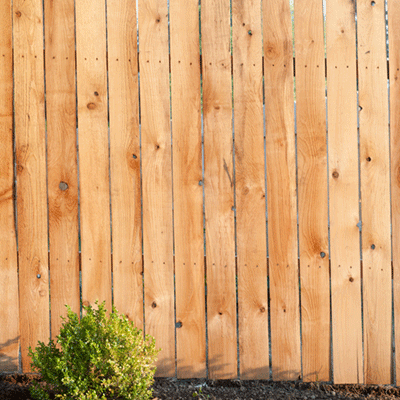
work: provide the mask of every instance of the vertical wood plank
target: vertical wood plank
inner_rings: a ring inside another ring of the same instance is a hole
[[[385,0],[362,0],[357,3],[358,48],[360,124],[360,154],[362,217],[363,298],[364,356],[364,365],[365,383],[384,384],[390,383],[391,363],[391,322],[392,312],[390,204],[388,106],[385,16]]]
[[[264,53],[266,136],[267,180],[269,264],[271,303],[271,330],[272,374],[274,380],[287,380],[298,379],[301,373],[300,351],[299,291],[298,272],[297,239],[296,176],[295,153],[294,120],[292,43],[291,16],[288,0],[263,2]]]
[[[346,0],[327,3],[327,64],[328,110],[329,183],[330,219],[331,277],[332,312],[333,377],[334,383],[363,383],[362,332],[361,309],[360,253],[359,240],[358,163],[357,120],[356,53],[355,4]]]
[[[97,299],[101,302],[105,300],[107,309],[111,310],[111,255],[110,232],[109,177],[107,102],[106,45],[105,1],[93,2],[89,0],[83,0],[76,3],[77,86],[78,104],[80,196],[82,284],[82,301],[84,305],[93,304]]]
[[[24,372],[30,372],[30,359],[28,355],[28,346],[36,347],[38,341],[48,342],[49,336],[49,301],[48,278],[48,249],[46,171],[45,115],[44,110],[44,73],[43,50],[43,14],[41,2],[13,0],[14,67],[15,93],[15,129],[17,176],[17,198],[19,269],[20,321],[22,368]]]
[[[66,316],[67,311],[65,305],[69,305],[73,311],[78,313],[80,309],[79,271],[78,204],[77,159],[76,134],[75,60],[74,0],[59,2],[46,0],[45,4],[46,86],[48,184],[49,220],[51,310],[51,335],[54,339],[58,334],[63,321],[59,316]]]
[[[239,341],[240,375],[242,379],[269,379],[268,304],[266,236],[265,177],[263,123],[262,64],[261,2],[257,0],[248,1],[232,0],[233,39],[233,64],[235,144],[237,243],[239,316]]]
[[[296,0],[294,17],[295,35],[297,126],[298,184],[299,234],[302,325],[302,351],[303,381],[330,381],[330,302],[329,269],[327,161],[326,134],[324,34],[322,1],[318,0],[307,1],[303,0]]]
[[[12,47],[12,12],[11,1],[1,1],[0,6],[0,13],[2,20],[0,27],[0,96],[1,100],[0,105],[0,228],[0,293],[2,293],[2,306],[0,310],[0,372],[7,371],[14,371],[18,370],[19,340],[19,313],[18,290],[17,261],[16,238],[14,215],[14,192],[13,127],[13,70]]]
[[[141,95],[142,182],[143,186],[143,232],[146,332],[154,336],[157,344],[162,350],[158,357],[157,376],[175,376],[175,366],[174,275],[173,252],[172,196],[172,175],[169,80],[168,5],[166,0],[139,0],[140,65]]]
[[[400,323],[399,319],[400,313],[400,153],[398,150],[400,147],[400,84],[400,32],[398,28],[400,23],[400,2],[392,0],[388,0],[389,49],[390,85],[390,126],[391,168],[392,230],[393,270],[393,285],[395,328],[395,339],[396,357],[395,361],[396,369],[396,385],[400,380]]]
[[[235,266],[234,191],[232,123],[231,63],[230,56],[230,1],[226,0],[218,3],[212,0],[204,0],[202,4],[201,14],[202,32],[203,79],[204,131],[205,195],[206,239],[207,261],[207,311],[208,333],[208,355],[209,375],[211,379],[224,379],[237,377],[236,297]]]
[[[137,46],[136,3],[128,0],[107,0],[108,53],[109,95],[110,139],[111,202],[112,206],[113,280],[114,303],[119,312],[124,313],[138,328],[143,329],[142,252],[141,218],[140,150],[139,135],[139,104],[138,81]]]
[[[201,145],[199,35],[199,11],[198,0],[177,0],[170,3],[171,80],[173,153],[174,221],[175,258],[177,341],[177,373],[179,378],[205,377],[206,373],[205,338],[205,297],[203,228],[202,159]]]

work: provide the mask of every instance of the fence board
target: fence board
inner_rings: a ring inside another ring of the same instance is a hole
[[[358,48],[360,124],[360,159],[361,181],[362,217],[363,300],[364,356],[365,383],[390,384],[391,362],[391,309],[392,305],[391,286],[391,256],[389,154],[386,43],[385,18],[385,0],[368,1],[364,0],[357,3]]]
[[[78,187],[77,178],[76,123],[75,69],[74,1],[55,2],[46,0],[44,5],[46,21],[45,28],[46,60],[46,95],[48,182],[50,262],[51,316],[51,335],[54,339],[59,333],[62,322],[61,316],[66,316],[67,312],[65,305],[68,304],[75,313],[80,311],[79,265]]]
[[[175,251],[176,309],[177,330],[176,334],[177,346],[177,373],[179,378],[206,376],[205,335],[205,303],[204,270],[203,226],[202,159],[201,142],[199,40],[199,6],[197,0],[177,0],[170,3],[171,88],[173,149],[174,225]]]
[[[30,371],[30,359],[28,355],[28,346],[36,347],[38,340],[47,342],[49,338],[49,313],[47,217],[46,174],[46,158],[44,94],[43,31],[42,5],[38,2],[13,1],[14,66],[15,92],[15,138],[17,173],[17,206],[19,265],[19,286],[25,290],[20,290],[20,321],[22,368],[24,372]]]
[[[162,348],[158,361],[157,376],[175,376],[175,340],[173,238],[172,211],[172,177],[169,76],[168,21],[168,5],[166,0],[139,0],[139,24],[140,48],[144,51],[140,54],[141,104],[142,179],[143,187],[143,231],[145,299],[146,332],[154,336],[158,347]]]
[[[209,376],[213,379],[223,379],[237,377],[236,295],[235,270],[234,190],[232,123],[231,61],[230,52],[230,0],[217,3],[212,0],[204,0],[202,4],[201,14],[202,31],[203,89],[204,125],[205,201],[207,269],[207,300],[208,354]]]
[[[282,0],[281,1],[265,2],[263,6],[265,91],[267,183],[269,262],[271,309],[271,333],[272,371],[273,379],[279,380],[298,379],[301,373],[300,352],[299,287],[298,275],[297,234],[296,176],[293,97],[292,29],[289,2]]]
[[[335,383],[363,383],[363,373],[361,307],[360,255],[359,240],[358,166],[356,62],[354,5],[345,0],[327,4],[327,49],[328,119],[329,133],[328,137],[329,161],[330,230],[331,262],[332,322],[333,378]]]
[[[390,126],[391,170],[392,228],[393,286],[395,328],[395,346],[396,350],[395,357],[395,372],[396,380],[395,384],[399,385],[400,377],[400,331],[399,327],[400,305],[400,153],[398,150],[400,147],[400,83],[400,32],[398,28],[400,21],[400,2],[392,0],[388,0],[389,51],[390,65]]]
[[[110,232],[109,175],[107,104],[106,45],[105,1],[94,2],[87,0],[76,2],[76,38],[77,60],[77,78],[79,145],[80,201],[82,284],[82,301],[84,305],[93,304],[95,300],[106,301],[107,310],[111,308],[111,255]]]
[[[109,95],[111,195],[112,212],[113,284],[114,303],[119,312],[124,313],[138,328],[143,329],[142,251],[141,216],[140,152],[139,133],[139,110],[137,46],[136,4],[126,0],[107,0],[108,51]]]
[[[242,379],[269,378],[268,306],[266,235],[265,175],[263,125],[262,62],[262,37],[260,12],[261,2],[256,0],[247,2],[233,0],[232,5],[233,39],[233,63],[235,147],[235,160],[237,224],[237,248],[239,315],[239,341],[240,375]]]
[[[14,196],[13,141],[13,71],[12,48],[12,10],[10,1],[1,1],[0,6],[0,13],[2,20],[0,27],[0,96],[1,100],[0,105],[0,214],[0,272],[0,293],[2,293],[2,306],[0,310],[0,357],[0,371],[18,371],[19,339],[19,314],[18,291],[17,261],[16,238],[14,215]]]
[[[296,0],[294,17],[295,35],[297,127],[298,184],[299,230],[299,242],[301,289],[302,353],[303,379],[307,381],[330,381],[330,305],[329,264],[327,174],[326,122],[325,91],[324,27],[322,1]]]

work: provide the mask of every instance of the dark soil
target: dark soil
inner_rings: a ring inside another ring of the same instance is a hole
[[[153,394],[154,400],[177,400],[196,399],[201,400],[205,399],[214,400],[254,400],[321,399],[400,399],[400,387],[372,385],[336,385],[317,383],[288,382],[256,381],[223,380],[219,381],[199,379],[181,380],[169,378],[156,378],[153,387]],[[33,379],[38,379],[38,375],[8,374],[0,375],[0,400],[30,400],[29,387]]]

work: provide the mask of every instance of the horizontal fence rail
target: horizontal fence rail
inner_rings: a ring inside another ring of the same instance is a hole
[[[349,383],[397,384],[400,373],[400,179],[400,87],[398,81],[400,66],[400,3],[395,0],[248,0],[31,0],[0,0],[0,301],[0,372],[31,372],[28,347],[57,336],[68,303],[77,314],[86,305],[105,300],[108,310],[113,304],[147,334],[153,335],[161,351],[157,365],[157,376],[185,378],[298,380]]]

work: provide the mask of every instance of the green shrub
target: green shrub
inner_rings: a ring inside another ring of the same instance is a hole
[[[42,375],[42,386],[36,380],[30,389],[33,399],[50,399],[49,390],[54,391],[57,399],[101,400],[112,399],[149,399],[153,393],[150,387],[154,380],[155,367],[154,362],[159,351],[155,347],[155,340],[148,335],[144,338],[141,330],[137,329],[125,316],[119,314],[113,306],[113,312],[107,317],[104,302],[100,304],[96,310],[90,306],[84,307],[85,312],[80,321],[78,315],[67,305],[68,313],[67,319],[63,318],[64,322],[57,337],[58,347],[52,339],[47,346],[41,341],[34,351],[29,347],[29,354],[32,359],[31,368]]]

